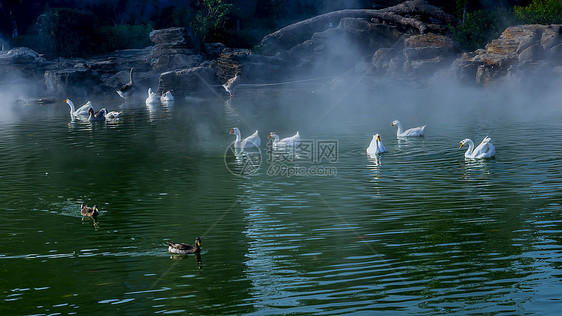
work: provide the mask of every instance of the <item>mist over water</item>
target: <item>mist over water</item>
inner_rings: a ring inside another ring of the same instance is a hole
[[[343,76],[324,83],[265,87],[241,86],[231,101],[210,92],[202,97],[178,98],[173,106],[145,106],[145,89],[138,88],[136,99],[125,105],[113,90],[104,95],[68,96],[78,106],[91,99],[95,108],[125,111],[119,123],[70,122],[69,107],[58,96],[53,104],[15,101],[38,97],[34,88],[24,84],[0,88],[0,212],[1,312],[27,314],[83,311],[105,313],[121,308],[131,313],[272,314],[346,314],[356,312],[387,314],[484,313],[523,314],[530,310],[546,314],[559,312],[561,247],[560,234],[561,150],[553,143],[562,136],[559,127],[562,118],[560,78],[515,79],[487,88],[462,85],[442,74],[419,82],[371,77],[353,77]],[[289,176],[267,173],[275,162],[267,161],[267,135],[271,130],[286,138],[299,130],[304,140],[337,142],[337,162],[322,161],[300,164],[305,167],[335,167],[338,173],[328,176]],[[244,138],[259,129],[263,157],[259,171],[249,176],[238,176],[226,167],[225,150],[235,138],[228,133],[231,127],[239,127]],[[497,158],[485,161],[465,160],[458,141],[468,137],[478,143],[489,134],[497,150]],[[169,240],[192,243],[195,236],[202,236],[202,256],[170,257],[164,242]],[[406,128],[427,125],[425,138],[396,139],[396,129],[389,124],[398,118]],[[364,153],[374,133],[380,133],[388,152],[373,160]],[[80,203],[101,205],[97,226],[79,216]]]

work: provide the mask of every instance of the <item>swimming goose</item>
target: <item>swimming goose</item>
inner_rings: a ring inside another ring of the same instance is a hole
[[[230,97],[232,98],[233,95],[235,90],[239,84],[240,80],[240,77],[238,72],[236,72],[235,76],[227,81],[226,83],[222,85],[224,89],[228,92]]]
[[[89,101],[78,109],[75,109],[73,102],[69,99],[68,98],[64,100],[70,107],[70,111],[71,119],[78,118],[82,116],[89,116],[89,111],[90,107],[93,111],[93,108],[91,104],[91,101]]]
[[[386,151],[385,147],[382,142],[379,134],[375,134],[372,138],[371,142],[369,146],[366,150],[367,153],[372,156],[378,154],[382,153]]]
[[[261,140],[258,134],[258,132],[256,129],[255,133],[249,136],[242,140],[241,141],[241,136],[240,132],[238,128],[234,127],[235,128],[231,128],[230,134],[232,134],[236,135],[236,138],[234,144],[235,149],[242,149],[254,147],[259,147],[261,144]]]
[[[296,134],[290,137],[287,137],[280,140],[279,137],[276,132],[270,132],[268,139],[273,137],[273,147],[274,149],[281,148],[296,148],[299,144],[300,146],[300,135],[298,131],[297,130]]]
[[[198,236],[195,240],[194,246],[188,244],[180,243],[175,243],[168,241],[168,252],[172,253],[183,254],[190,254],[199,253],[201,250],[200,245],[201,247],[201,240]]]
[[[485,158],[490,158],[495,156],[495,146],[491,143],[491,139],[487,135],[480,144],[474,149],[474,144],[472,140],[467,138],[461,141],[459,149],[468,144],[469,148],[464,154],[465,158],[478,158],[476,159]]]
[[[104,107],[105,112],[104,115],[104,116],[106,120],[110,121],[114,120],[118,120],[120,115],[124,112],[120,111],[113,111],[107,112]]]
[[[398,120],[396,120],[392,122],[391,126],[395,126],[395,124],[398,128],[397,133],[397,137],[407,137],[414,136],[423,137],[424,135],[424,129],[426,125],[419,127],[411,128],[403,132],[403,128],[401,124]]]
[[[81,215],[85,217],[95,217],[99,214],[99,210],[97,205],[92,206],[94,207],[89,207],[84,203],[82,203],[81,208]]]
[[[168,91],[160,97],[160,101],[163,103],[172,102],[174,101],[174,97],[170,91]]]
[[[107,111],[104,107],[100,110],[94,113],[94,112],[93,108],[92,108],[88,110],[89,114],[89,116],[88,120],[91,121],[96,121],[105,120],[105,115]]]
[[[150,87],[148,90],[148,96],[145,102],[147,104],[154,104],[159,103],[159,100],[156,93],[152,92],[152,90]]]
[[[131,68],[130,71],[130,81],[122,86],[117,90],[116,91],[122,98],[126,100],[134,93],[133,76],[133,72],[134,68]]]

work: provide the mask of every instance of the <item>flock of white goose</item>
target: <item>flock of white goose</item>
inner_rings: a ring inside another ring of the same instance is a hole
[[[87,103],[76,109],[74,103],[68,98],[63,101],[68,104],[70,108],[70,112],[71,120],[79,119],[77,120],[100,121],[104,120],[109,121],[118,120],[123,111],[109,111],[105,108],[95,111],[92,105],[92,101],[87,101]],[[168,91],[159,97],[149,87],[148,92],[148,97],[145,101],[147,105],[151,105],[159,103],[166,104],[170,104],[174,102],[174,97],[170,91]]]
[[[475,148],[472,140],[468,138],[461,140],[459,149],[468,144],[468,150],[464,153],[465,158],[478,159],[495,157],[495,148],[490,139],[487,135],[480,144]],[[424,137],[424,130],[426,126],[415,127],[404,131],[401,123],[397,120],[392,122],[391,126],[397,126],[397,137]],[[386,151],[379,134],[374,134],[370,144],[366,151],[371,157],[378,155]]]
[[[258,134],[257,130],[251,135],[243,139],[242,140],[240,130],[236,127],[232,127],[230,133],[230,134],[234,134],[236,138],[234,142],[234,149],[241,150],[253,148],[259,148],[261,144],[261,140]],[[295,135],[281,139],[279,137],[276,132],[270,132],[268,138],[268,139],[272,138],[272,146],[274,150],[276,150],[296,148],[301,142],[299,131],[297,131]]]
[[[70,115],[72,120],[77,119],[86,119],[90,121],[105,120],[117,120],[122,113],[117,111],[107,111],[104,107],[95,113],[91,100],[76,110],[73,103],[69,98],[64,101],[71,107]],[[466,138],[461,141],[459,149],[468,144],[468,148],[464,155],[466,158],[477,159],[495,157],[495,148],[490,139],[487,135],[480,144],[476,147],[471,139]],[[240,130],[236,127],[232,127],[230,133],[236,136],[234,143],[234,149],[241,150],[252,148],[259,148],[262,143],[257,130],[251,135],[242,140]],[[298,131],[293,136],[280,139],[276,132],[270,132],[268,139],[272,137],[272,146],[274,150],[295,148],[302,142]],[[394,120],[390,126],[397,126],[397,137],[423,137],[426,125],[405,130],[399,120]],[[145,101],[146,105],[148,106],[160,103],[165,104],[170,104],[174,101],[174,97],[170,91],[163,93],[160,97],[149,88],[148,91],[148,96]],[[381,139],[380,134],[375,134],[366,150],[367,154],[374,157],[386,151]],[[129,82],[116,91],[121,97],[127,100],[134,91],[133,80],[133,68],[131,68]],[[237,71],[235,76],[222,85],[231,98],[240,81],[240,77]]]
[[[468,145],[468,149],[464,155],[467,158],[475,159],[490,158],[495,156],[495,147],[491,142],[491,138],[486,136],[480,144],[475,148],[472,140],[467,138],[460,141],[460,149],[464,146]],[[262,143],[257,130],[251,135],[242,140],[240,130],[236,127],[232,127],[230,133],[236,136],[234,143],[234,149],[241,150],[252,148],[259,148]],[[272,145],[273,149],[286,149],[295,148],[300,144],[301,140],[298,130],[295,135],[286,138],[280,139],[276,132],[270,132],[268,138],[273,138]],[[392,122],[391,126],[397,126],[397,137],[423,137],[426,125],[422,126],[403,130],[402,124],[397,120]],[[376,157],[387,150],[382,142],[380,134],[375,134],[366,150],[367,154],[372,157]]]
[[[71,121],[76,119],[81,120],[96,121],[105,120],[109,121],[113,120],[117,120],[122,113],[122,111],[109,111],[105,108],[100,109],[96,112],[93,107],[91,101],[89,101],[85,104],[77,109],[75,109],[74,103],[68,98],[64,100],[70,107],[70,111]]]

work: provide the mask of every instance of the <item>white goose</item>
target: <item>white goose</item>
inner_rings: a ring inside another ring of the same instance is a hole
[[[251,135],[242,140],[241,141],[241,136],[240,132],[238,128],[234,127],[235,128],[231,128],[230,134],[234,134],[236,137],[234,144],[235,149],[242,149],[254,147],[260,148],[259,147],[261,144],[261,140],[258,134],[257,130]]]
[[[70,111],[71,119],[83,117],[85,119],[88,115],[89,117],[89,111],[90,107],[93,111],[93,106],[91,105],[91,101],[89,101],[78,109],[75,109],[73,102],[69,99],[68,98],[63,101],[65,102],[69,105],[71,110]]]
[[[165,92],[167,93],[162,94],[161,98],[160,96],[160,101],[163,103],[167,103],[172,102],[174,101],[174,97],[170,91]]]
[[[110,121],[114,120],[118,120],[120,115],[124,112],[120,111],[108,111],[104,109],[105,110],[105,114],[104,116],[106,120]]]
[[[236,72],[235,76],[227,81],[226,83],[222,85],[224,89],[228,92],[231,99],[234,94],[235,89],[236,89],[240,82],[240,77],[238,72]]]
[[[465,158],[478,158],[476,159],[485,158],[490,158],[495,156],[495,146],[491,143],[491,139],[487,135],[480,144],[474,149],[474,144],[472,140],[467,138],[461,141],[459,149],[468,144],[469,148],[464,154]]]
[[[159,100],[156,93],[152,92],[152,90],[150,87],[148,90],[148,96],[145,102],[147,104],[154,104],[159,103]]]
[[[372,156],[382,153],[386,151],[385,147],[382,142],[379,134],[378,134],[373,135],[373,136],[369,146],[366,150],[367,153]]]
[[[270,132],[268,139],[273,137],[273,142],[272,144],[274,149],[284,148],[287,149],[292,148],[296,148],[299,144],[300,146],[300,135],[298,131],[297,130],[296,134],[290,137],[287,137],[280,140],[279,137],[276,132]]]
[[[412,136],[423,137],[424,135],[424,129],[426,125],[419,127],[411,128],[403,132],[403,128],[401,124],[398,120],[394,120],[391,125],[391,126],[395,126],[395,124],[398,128],[397,133],[397,137],[408,137]]]

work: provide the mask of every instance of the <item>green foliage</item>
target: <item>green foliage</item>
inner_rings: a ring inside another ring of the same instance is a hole
[[[458,42],[464,50],[471,51],[482,48],[492,39],[498,37],[507,25],[508,19],[503,18],[508,13],[503,11],[494,11],[480,10],[471,13],[467,13],[464,23],[460,24],[455,27],[451,27],[452,38]]]
[[[179,27],[177,26],[189,27],[190,23],[190,7],[175,6],[177,7],[171,7],[165,8],[157,12],[151,17],[151,21],[155,29],[162,29],[172,27]]]
[[[514,6],[514,12],[516,16],[522,19],[523,23],[530,24],[557,24],[562,23],[562,0],[533,0],[532,3],[525,7],[519,6]]]
[[[65,8],[58,8],[54,9],[49,9],[39,16],[37,23],[37,28],[43,47],[45,53],[50,56],[75,57],[92,55],[93,44],[93,39],[97,24],[97,18],[90,12]]]
[[[203,43],[207,42],[220,41],[224,40],[223,35],[225,34],[223,30],[229,13],[232,8],[232,4],[229,4],[222,0],[201,0],[197,9],[193,23],[193,29],[195,34],[200,40]]]
[[[125,49],[144,48],[152,44],[149,38],[149,33],[153,30],[149,25],[114,25],[112,26],[104,26],[99,29],[99,38],[96,51],[98,53],[103,53],[121,49]]]
[[[98,20],[91,12],[65,8],[59,8],[57,9],[49,9],[39,16],[36,25],[37,32],[41,45],[38,50],[50,57],[88,57],[96,54],[105,53],[120,49],[135,48],[142,48],[152,45],[148,37],[152,27],[145,25],[125,25],[99,26]]]

